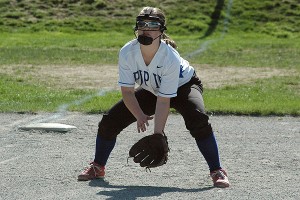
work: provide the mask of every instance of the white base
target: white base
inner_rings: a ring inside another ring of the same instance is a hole
[[[33,123],[35,124],[24,125],[26,126],[19,127],[19,129],[24,130],[42,130],[47,131],[62,132],[66,132],[77,128],[77,127],[70,125],[63,124],[57,123]]]

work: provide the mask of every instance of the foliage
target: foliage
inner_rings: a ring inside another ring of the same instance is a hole
[[[300,32],[300,8],[298,0],[270,0],[260,1],[254,0],[242,1],[220,0],[217,1],[205,0],[200,1],[194,0],[188,2],[181,0],[165,0],[161,1],[155,0],[143,0],[139,1],[127,0],[51,0],[47,1],[37,0],[0,0],[0,31],[17,32],[53,31],[75,32],[80,31],[95,31],[99,32],[108,31],[119,31],[132,33],[135,17],[141,8],[146,5],[159,7],[167,14],[169,30],[169,34],[185,34],[189,35],[196,34],[203,34],[218,23],[228,19],[231,31],[257,32],[269,34],[278,37],[288,37],[292,34]]]

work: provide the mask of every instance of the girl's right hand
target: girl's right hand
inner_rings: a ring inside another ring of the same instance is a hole
[[[137,121],[137,127],[138,133],[143,132],[145,132],[147,130],[147,126],[149,126],[148,120],[152,120],[153,118],[153,116],[149,116],[144,114],[138,118]]]

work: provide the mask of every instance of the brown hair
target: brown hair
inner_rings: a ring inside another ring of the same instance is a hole
[[[140,11],[139,16],[143,15],[147,15],[157,17],[159,18],[159,21],[162,25],[163,26],[161,39],[165,41],[166,43],[167,44],[171,46],[176,49],[177,47],[177,46],[174,40],[173,40],[163,31],[166,30],[166,20],[165,15],[162,10],[158,9],[160,8],[150,7],[145,7]]]

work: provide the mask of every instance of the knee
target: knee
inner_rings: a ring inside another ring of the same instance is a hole
[[[98,125],[98,135],[107,140],[112,140],[116,139],[117,135],[122,131],[118,128],[117,122],[112,119],[111,118],[108,114],[104,114],[101,120]]]
[[[209,118],[207,115],[199,111],[200,112],[195,112],[193,116],[191,113],[191,117],[187,120],[186,121],[186,127],[190,132],[190,133],[196,140],[203,139],[204,139],[210,136],[213,132],[211,124],[208,122]]]
[[[201,140],[209,137],[213,132],[211,125],[212,124],[207,123],[207,124],[203,126],[204,125],[200,126],[195,126],[194,128],[190,129],[190,132],[193,137],[197,140]]]

